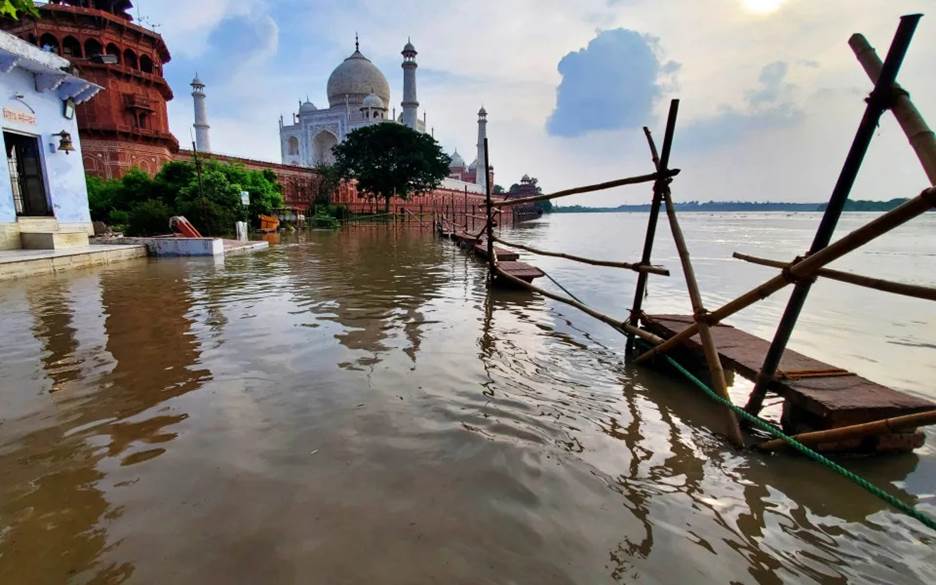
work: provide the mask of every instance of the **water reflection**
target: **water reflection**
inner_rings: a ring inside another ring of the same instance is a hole
[[[623,340],[609,329],[535,294],[486,290],[484,266],[424,231],[396,226],[363,226],[287,237],[267,253],[228,258],[223,264],[176,259],[133,263],[0,287],[4,333],[0,343],[0,582],[288,582],[407,583],[824,582],[860,581],[924,583],[936,580],[932,537],[844,481],[797,457],[732,452],[708,430],[723,419],[703,397],[669,374],[623,363]],[[931,492],[930,452],[917,457],[846,463],[910,500]],[[626,302],[624,283],[589,274],[574,285],[588,301]],[[551,227],[543,222],[504,233],[507,239],[548,237]]]
[[[196,389],[211,376],[207,370],[196,367],[199,357],[198,341],[190,333],[191,320],[186,316],[192,304],[184,273],[178,265],[155,265],[142,282],[137,271],[104,270],[92,290],[99,291],[105,347],[88,348],[106,352],[96,356],[90,372],[78,367],[83,350],[76,336],[73,307],[91,308],[83,297],[89,291],[72,286],[67,279],[28,280],[27,295],[37,322],[34,331],[43,348],[42,368],[53,382],[49,397],[54,411],[21,421],[34,429],[0,444],[0,468],[5,471],[0,487],[0,583],[86,581],[117,583],[134,574],[131,562],[101,563],[100,556],[118,543],[110,542],[104,525],[123,513],[108,501],[106,474],[99,465],[105,458],[115,458],[123,465],[133,465],[158,457],[176,434],[168,429],[187,418],[185,413],[138,416],[169,399]],[[90,374],[94,382],[80,389],[65,384]],[[141,307],[159,307],[159,311],[140,311]]]
[[[316,240],[316,256],[309,256],[307,248],[297,247],[286,258],[291,279],[292,295],[299,306],[315,310],[327,304],[326,319],[341,325],[341,331],[334,336],[344,347],[368,354],[344,366],[368,369],[383,360],[381,355],[397,346],[392,340],[397,330],[401,331],[407,343],[401,348],[415,365],[421,346],[423,329],[428,323],[421,309],[429,301],[440,296],[442,288],[448,283],[447,273],[442,269],[443,251],[435,242],[431,232],[413,225],[388,226],[354,225],[339,232],[322,234]]]

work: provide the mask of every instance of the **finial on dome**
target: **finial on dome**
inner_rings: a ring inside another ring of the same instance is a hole
[[[355,50],[358,51],[359,51],[359,37],[357,31],[355,34]]]

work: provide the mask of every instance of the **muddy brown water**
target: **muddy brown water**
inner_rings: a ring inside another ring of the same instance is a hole
[[[542,297],[516,292],[486,293],[483,265],[420,229],[363,225],[285,238],[270,251],[226,260],[145,260],[0,284],[0,583],[525,583],[936,583],[936,535],[826,470],[800,458],[733,451],[709,429],[722,420],[707,401],[674,375],[624,364],[622,338],[601,324]],[[794,344],[798,349],[906,390],[934,398],[936,319],[932,305],[824,283],[810,302]],[[814,215],[687,216],[685,226],[706,297],[713,305],[769,276],[771,271],[727,259],[733,249],[784,259],[807,245]],[[635,260],[645,215],[553,216],[507,231],[515,239],[585,255]],[[877,243],[842,267],[924,283],[936,273],[935,219],[928,217],[918,226]],[[936,513],[936,435],[915,455],[844,462],[929,513]],[[623,315],[630,302],[631,274],[539,258],[537,263],[590,304]],[[652,279],[649,309],[686,310],[680,274]],[[739,316],[733,322],[768,337],[784,300],[779,297]],[[676,269],[672,247],[661,242],[656,258]],[[869,217],[848,215],[845,229]],[[738,400],[750,384],[736,379]]]

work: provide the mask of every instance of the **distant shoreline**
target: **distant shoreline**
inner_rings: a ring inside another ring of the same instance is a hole
[[[675,204],[676,210],[682,212],[823,212],[826,207],[826,203],[745,202],[717,202],[713,201],[705,202],[692,201]],[[551,213],[602,213],[625,212],[650,212],[650,204],[640,204],[638,205],[622,205],[615,207],[590,207],[577,205],[571,206],[554,206]],[[851,200],[847,202],[844,211],[860,212],[884,212],[892,210],[908,200],[905,198],[897,198],[887,201],[877,201]]]

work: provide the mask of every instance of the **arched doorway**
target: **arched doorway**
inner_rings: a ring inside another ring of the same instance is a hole
[[[333,147],[337,145],[338,141],[337,137],[329,131],[324,130],[316,134],[313,140],[313,153],[312,162],[315,164],[333,164],[334,160]]]

